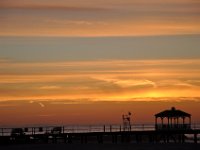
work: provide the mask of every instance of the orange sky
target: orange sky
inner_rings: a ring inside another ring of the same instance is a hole
[[[199,110],[200,92],[200,42],[200,0],[194,0],[122,0],[4,0],[0,0],[0,119],[0,125],[35,124],[53,124],[57,123],[70,124],[121,123],[121,114],[132,111],[136,123],[149,123],[154,121],[153,115],[159,111],[175,106],[187,111],[193,115],[194,122],[200,122]]]
[[[200,2],[197,0],[167,0],[169,1],[155,0],[148,1],[140,0],[83,0],[85,1],[77,0],[61,0],[57,1],[53,0],[17,0],[0,0],[0,35],[3,36],[84,36],[124,36],[159,35],[195,34],[200,34],[200,8]]]
[[[176,106],[177,109],[180,109],[192,114],[192,123],[200,123],[199,112],[200,102],[187,100],[183,101],[158,101],[154,102],[150,101],[128,102],[98,102],[78,103],[71,101],[72,102],[60,101],[46,101],[43,100],[39,101],[8,101],[0,102],[0,115],[1,119],[0,122],[1,126],[27,126],[36,125],[34,126],[43,125],[99,125],[108,124],[106,125],[115,124],[122,124],[122,114],[127,114],[128,111],[132,112],[131,121],[132,124],[145,124],[147,123],[154,124],[154,116],[155,114],[164,110],[169,109],[173,106]]]
[[[133,123],[154,123],[154,114],[164,109],[168,109],[174,106],[184,110],[192,114],[193,118],[193,123],[200,123],[199,115],[200,97],[199,91],[200,89],[200,79],[199,81],[200,72],[199,67],[200,63],[199,59],[168,59],[164,60],[111,60],[52,62],[15,62],[2,60],[0,67],[0,108],[1,126],[13,125],[54,124],[121,124],[121,115],[130,111],[133,113]]]
[[[178,60],[113,60],[91,61],[52,62],[42,62],[44,63],[34,62],[27,63],[19,62],[1,62],[0,82],[1,86],[0,93],[0,100],[5,100],[37,99],[70,99],[117,100],[121,101],[133,98],[154,97],[200,97],[199,89],[200,81],[199,79],[200,73],[199,67],[200,63],[199,59],[182,59]]]

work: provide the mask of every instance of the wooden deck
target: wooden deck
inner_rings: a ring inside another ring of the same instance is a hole
[[[134,130],[134,128],[130,131],[124,131],[121,126],[117,129],[111,126],[103,126],[100,131],[95,128],[96,130],[89,129],[85,130],[75,131],[69,130],[65,127],[56,127],[59,131],[53,130],[49,127],[40,127],[24,128],[25,133],[13,134],[9,133],[12,129],[5,128],[1,128],[0,139],[0,144],[11,144],[26,143],[24,144],[31,143],[70,143],[68,144],[75,143],[83,144],[90,143],[128,143],[188,143],[186,142],[193,143],[199,143],[200,141],[198,136],[200,135],[200,129],[176,130],[158,130],[150,129],[146,130],[144,129],[138,130]]]

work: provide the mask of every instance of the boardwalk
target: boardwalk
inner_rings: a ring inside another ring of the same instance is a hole
[[[38,143],[45,144],[56,143],[83,144],[102,143],[106,144],[113,143],[154,143],[199,143],[200,128],[196,125],[191,127],[193,128],[189,130],[155,130],[153,125],[132,125],[130,131],[126,131],[119,125],[104,125],[102,126],[67,126],[59,127],[61,126],[53,127],[33,127],[17,128],[13,129],[9,128],[1,128],[0,139],[0,144],[11,144],[22,143],[27,144],[27,143],[31,144]]]

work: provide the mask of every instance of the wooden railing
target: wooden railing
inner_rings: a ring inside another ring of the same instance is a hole
[[[156,127],[154,124],[134,124],[129,127],[131,128],[125,128],[121,125],[76,125],[56,126],[47,126],[27,127],[22,127],[15,129],[17,128],[0,128],[0,136],[10,136],[11,134],[15,134],[14,131],[15,130],[21,133],[17,133],[19,134],[34,135],[37,134],[50,134],[55,132],[64,133],[82,133],[101,132],[114,132],[133,131],[153,131],[156,129],[168,129],[169,127],[172,129],[200,129],[200,125],[199,124],[195,124],[191,125],[187,124],[175,126],[170,126],[158,124]]]
[[[155,124],[155,129],[158,130],[187,130],[191,129],[191,125],[189,124],[157,124],[156,126]]]

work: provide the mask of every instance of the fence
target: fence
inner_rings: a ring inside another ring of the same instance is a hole
[[[68,133],[82,133],[101,132],[119,132],[126,131],[128,130],[124,129],[122,125],[67,125],[65,126],[46,126],[30,127],[12,128],[0,128],[0,136],[10,136],[14,131],[15,130],[16,132],[16,129],[21,130],[22,128],[23,134],[29,135],[42,134],[48,134],[53,132]],[[132,124],[129,131],[151,131],[155,130],[155,125],[153,124]],[[194,130],[200,129],[200,124],[192,124],[191,127],[191,129],[196,129]],[[20,134],[18,133],[14,133],[15,134]]]

